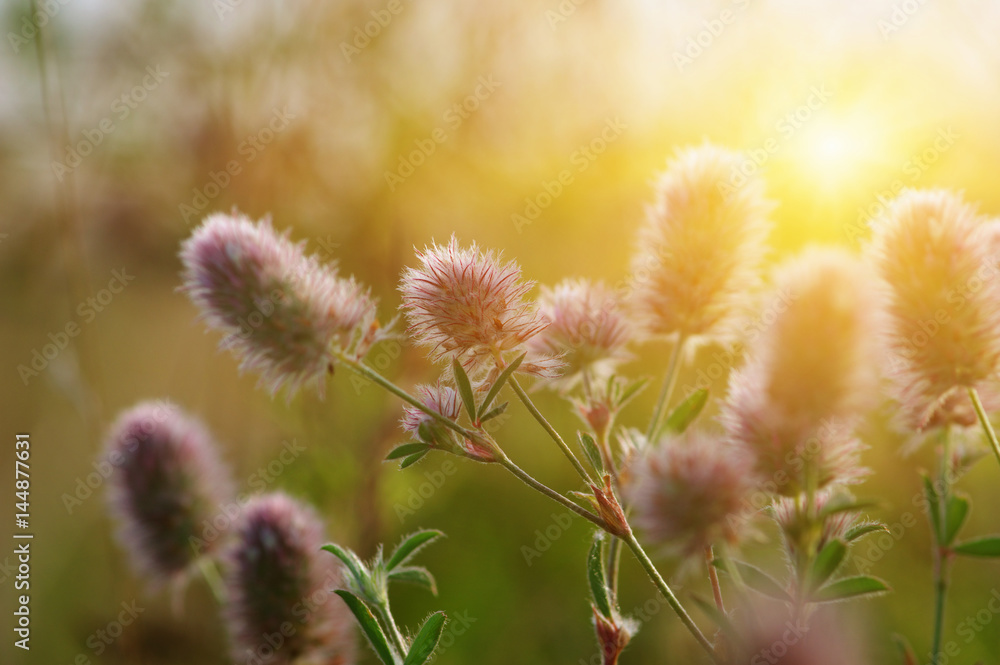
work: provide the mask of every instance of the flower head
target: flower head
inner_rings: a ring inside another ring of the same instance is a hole
[[[199,422],[185,415],[176,407],[166,402],[149,401],[141,403],[121,414],[109,430],[104,462],[110,466],[109,495],[111,510],[119,525],[119,537],[137,569],[157,583],[182,578],[201,552],[213,552],[218,541],[204,542],[204,549],[193,547],[192,543],[199,542],[204,521],[211,519],[230,495],[230,481],[217,456],[211,436]]]
[[[286,235],[276,233],[267,219],[254,223],[242,215],[212,214],[184,243],[180,254],[185,268],[183,289],[200,309],[208,325],[225,333],[221,348],[229,348],[241,361],[240,367],[258,372],[273,394],[283,385],[289,385],[289,397],[305,383],[314,382],[321,396],[324,389],[324,376],[335,360],[333,349],[362,356],[383,333],[377,329],[376,304],[367,290],[351,279],[338,277],[334,269],[305,254],[302,244],[293,244]]]
[[[529,348],[541,356],[559,356],[566,366],[561,380],[553,383],[568,389],[574,385],[585,375],[598,380],[605,379],[614,372],[617,365],[630,358],[626,348],[631,336],[630,327],[614,293],[602,283],[594,283],[581,279],[568,279],[551,288],[543,286],[538,301],[539,312],[549,326],[529,340]]]
[[[886,286],[886,306],[891,324],[887,333],[891,348],[890,367],[894,395],[901,404],[910,430],[969,420],[966,395],[955,395],[967,388],[979,388],[997,372],[1000,356],[1000,288],[996,234],[991,224],[984,224],[973,206],[965,203],[958,195],[942,190],[906,190],[894,201],[879,224],[868,250]]]
[[[648,219],[640,234],[640,248],[633,261],[633,271],[637,284],[634,299],[636,315],[645,332],[653,336],[666,336],[678,333],[686,337],[706,336],[723,339],[730,337],[745,305],[746,295],[759,281],[758,271],[770,226],[767,220],[772,205],[765,199],[762,181],[752,177],[744,178],[739,170],[745,160],[740,154],[709,145],[679,151],[658,182],[656,203],[648,210]],[[734,185],[734,176],[742,177],[746,181]]]
[[[432,245],[416,255],[422,267],[405,269],[401,281],[402,307],[409,323],[409,331],[418,345],[430,349],[430,357],[435,361],[456,358],[471,370],[487,367],[490,361],[507,352],[521,350],[527,341],[546,326],[533,303],[524,299],[535,283],[521,280],[521,271],[516,262],[502,263],[501,256],[481,249],[474,243],[468,248],[461,248],[453,236],[447,245]]]
[[[736,520],[730,518],[739,512],[754,485],[751,459],[742,451],[726,444],[720,437],[690,428],[684,435],[667,437],[656,445],[648,446],[629,464],[629,479],[624,491],[636,510],[635,523],[651,541],[677,554],[690,555],[721,539],[733,540],[737,537]]]
[[[811,249],[780,267],[776,272],[774,292],[764,310],[775,322],[751,345],[747,365],[732,375],[723,417],[730,437],[753,453],[764,479],[784,478],[783,489],[791,493],[802,489],[804,461],[812,459],[822,486],[836,481],[849,482],[862,474],[857,460],[861,445],[853,433],[856,425],[877,398],[879,343],[877,309],[865,265],[844,251],[828,249]]]
[[[230,601],[226,616],[233,645],[232,651],[234,662],[280,665],[302,662],[347,665],[355,662],[351,623],[346,609],[332,591],[340,584],[340,569],[334,558],[326,555],[320,549],[325,542],[322,523],[311,509],[280,493],[256,496],[246,505],[237,528],[237,535],[227,551],[228,568],[226,580]],[[274,633],[286,636],[279,647],[270,642],[266,638]],[[297,629],[290,635],[282,627],[290,624]]]
[[[452,387],[439,383],[435,385],[423,385],[417,386],[416,391],[422,403],[431,409],[452,420],[457,420],[462,410],[462,405],[457,391]],[[433,422],[433,418],[415,407],[407,405],[404,409],[404,415],[400,423],[404,431],[412,435],[417,435],[421,424]]]

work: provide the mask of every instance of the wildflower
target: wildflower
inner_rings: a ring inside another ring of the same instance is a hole
[[[529,340],[528,347],[537,354],[544,356],[559,357],[566,366],[561,380],[552,382],[554,386],[570,389],[582,378],[586,381],[605,379],[614,372],[616,366],[630,357],[626,349],[631,334],[628,323],[613,292],[600,282],[594,283],[581,279],[567,279],[552,288],[542,287],[538,303],[539,312],[549,326]]]
[[[811,249],[780,267],[776,274],[774,294],[767,310],[775,313],[774,323],[750,345],[748,364],[732,375],[722,418],[732,439],[754,454],[760,474],[791,494],[804,488],[806,461],[815,469],[820,488],[828,484],[852,482],[864,473],[858,464],[861,445],[853,433],[857,424],[874,403],[877,393],[880,325],[867,271],[859,260],[840,250]],[[796,296],[791,299],[783,297],[790,292]]]
[[[724,443],[720,437],[690,428],[681,436],[670,435],[656,445],[646,447],[629,465],[627,483],[624,490],[635,509],[635,524],[653,542],[676,554],[690,555],[722,539],[733,541],[738,535],[730,516],[737,513],[754,485],[751,460],[745,453]]]
[[[652,336],[668,336],[677,333],[686,338],[699,336],[726,339],[731,336],[745,306],[747,294],[759,281],[758,271],[770,226],[766,218],[773,206],[765,199],[763,182],[752,177],[737,188],[732,183],[732,176],[738,173],[744,159],[740,154],[709,145],[679,151],[659,180],[656,203],[648,209],[646,223],[640,233],[640,248],[633,261],[633,272],[638,283],[634,295],[635,315],[646,333]]]
[[[890,373],[893,381],[893,395],[902,406],[904,421],[915,431],[952,423],[967,424],[971,419],[966,397],[961,395],[968,388],[981,389],[996,373],[1000,359],[1000,294],[995,235],[992,224],[984,224],[974,207],[964,202],[958,195],[942,190],[906,190],[891,204],[868,249],[886,286],[886,307],[891,322],[888,337],[892,352]]]
[[[226,334],[220,346],[231,350],[240,361],[240,368],[257,372],[273,394],[283,385],[289,386],[289,398],[303,385],[312,381],[321,397],[324,391],[324,376],[335,361],[335,349],[361,358],[376,340],[388,334],[378,329],[375,302],[367,290],[352,279],[339,278],[334,269],[305,254],[303,245],[291,243],[286,234],[276,234],[267,218],[256,223],[241,215],[212,214],[184,243],[180,254],[185,267],[183,289],[200,309],[207,325]]]
[[[233,645],[232,654],[235,662],[275,665],[303,662],[345,665],[355,662],[351,620],[346,609],[332,591],[340,582],[340,568],[332,557],[324,556],[320,549],[326,541],[321,522],[312,509],[299,503],[281,492],[254,497],[245,507],[236,535],[227,552],[228,568],[226,583],[230,601],[226,617]],[[282,642],[276,644],[267,638],[274,635],[283,636]],[[288,625],[294,628],[289,636]]]
[[[432,245],[417,255],[422,267],[405,269],[401,280],[402,306],[409,324],[409,331],[418,345],[428,348],[433,361],[456,358],[470,371],[489,369],[491,360],[495,366],[505,353],[521,351],[527,341],[547,326],[533,303],[525,299],[534,283],[521,280],[521,269],[515,262],[501,263],[501,256],[489,251],[482,251],[474,242],[469,248],[461,248],[453,236],[448,245]],[[550,360],[542,359],[522,364],[521,371],[544,373],[553,370]]]
[[[787,608],[760,600],[741,607],[733,614],[735,629],[743,639],[734,644],[724,633],[719,635],[719,651],[728,665],[756,665],[761,662],[779,665],[861,665],[870,662],[861,648],[857,633],[848,626],[841,615],[832,607],[822,607],[810,616],[808,623],[792,614]]]
[[[417,386],[416,390],[421,402],[431,409],[451,420],[456,420],[462,411],[462,407],[459,396],[456,390],[449,386],[439,383],[435,385],[423,385]],[[417,435],[419,429],[422,424],[435,422],[433,418],[416,407],[406,405],[404,409],[404,415],[401,422],[404,431],[412,435]]]
[[[119,537],[137,569],[156,583],[182,579],[197,557],[199,552],[190,544],[201,535],[200,528],[230,496],[230,481],[217,456],[211,436],[199,422],[185,415],[169,403],[149,401],[141,403],[121,414],[111,428],[107,440],[105,458],[112,469],[109,479],[109,499],[112,513],[119,523]],[[203,553],[212,553],[219,542],[211,541],[204,544]]]

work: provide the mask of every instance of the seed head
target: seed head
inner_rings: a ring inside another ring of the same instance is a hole
[[[961,394],[969,387],[980,388],[996,373],[1000,359],[1000,273],[995,230],[956,194],[942,190],[905,190],[892,204],[877,228],[868,250],[885,284],[885,301],[889,319],[890,368],[894,397],[901,403],[908,428],[918,431],[937,425],[968,420],[967,396]]]
[[[377,328],[375,299],[352,278],[339,278],[334,269],[305,254],[303,244],[293,244],[285,234],[276,234],[267,218],[255,223],[241,215],[211,214],[183,245],[180,255],[185,268],[183,290],[199,308],[208,326],[226,334],[220,346],[231,350],[240,361],[240,369],[256,371],[273,394],[284,384],[289,387],[289,399],[304,383],[313,382],[322,397],[326,374],[334,362],[333,348],[362,357],[374,342],[387,334]]]
[[[634,295],[635,314],[642,329],[651,336],[667,336],[677,333],[690,337],[730,338],[746,304],[747,295],[759,281],[758,271],[770,226],[767,218],[772,206],[765,198],[763,183],[752,176],[739,186],[732,184],[744,160],[740,154],[709,145],[679,151],[658,182],[656,203],[648,210],[646,223],[640,233],[640,247],[633,261],[633,272],[637,285]]]
[[[347,665],[355,662],[350,619],[345,608],[333,592],[340,583],[340,569],[333,557],[326,556],[320,549],[326,541],[320,520],[311,509],[279,492],[255,497],[248,502],[238,525],[236,537],[227,550],[227,569],[226,584],[230,602],[226,617],[233,646],[232,655],[236,663],[263,663],[269,665],[283,665],[301,662]],[[267,638],[276,634],[286,636],[280,646],[274,646]],[[288,636],[287,625],[295,629]]]
[[[147,401],[139,404],[121,414],[111,427],[108,435],[104,460],[112,469],[109,478],[109,498],[112,515],[118,523],[120,540],[137,570],[157,584],[182,578],[201,552],[213,553],[218,545],[218,539],[203,544],[203,550],[191,546],[202,535],[201,528],[205,520],[210,520],[231,494],[231,483],[217,455],[211,436],[199,422],[183,414],[176,406],[160,401]]]

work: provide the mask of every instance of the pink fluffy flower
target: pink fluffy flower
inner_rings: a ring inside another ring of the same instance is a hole
[[[383,333],[377,329],[375,300],[352,278],[339,278],[334,269],[305,254],[302,244],[291,243],[286,234],[277,234],[266,219],[254,223],[242,215],[212,214],[184,243],[180,254],[185,268],[183,289],[199,308],[208,325],[226,334],[220,346],[230,349],[240,361],[240,368],[255,371],[274,394],[283,384],[289,386],[289,397],[308,381],[314,383],[322,397],[325,374],[335,361],[334,348],[360,358]]]
[[[746,159],[741,154],[710,145],[679,151],[658,181],[656,203],[649,208],[646,222],[640,233],[639,249],[633,260],[633,274],[636,286],[633,298],[636,317],[645,333],[654,336],[668,336],[678,333],[686,337],[707,337],[722,339],[730,337],[747,303],[747,295],[759,281],[758,270],[763,257],[770,224],[767,219],[772,207],[765,197],[763,183],[757,178],[743,176],[740,170]]]
[[[974,207],[964,202],[957,194],[941,190],[906,190],[895,200],[878,224],[868,250],[885,284],[886,306],[891,323],[888,336],[891,352],[889,363],[894,395],[902,406],[904,421],[912,431],[952,423],[969,425],[973,419],[965,392],[967,388],[984,389],[987,397],[1000,362],[1000,283],[995,228],[978,216]]]
[[[406,268],[401,279],[402,308],[409,323],[409,332],[418,345],[429,349],[430,358],[435,361],[456,358],[471,372],[495,367],[498,359],[522,351],[527,341],[543,329],[546,324],[531,301],[525,298],[535,283],[521,280],[521,270],[515,261],[503,263],[501,256],[481,249],[474,243],[467,248],[461,248],[454,236],[447,245],[433,245],[418,253],[420,268]],[[544,373],[552,371],[551,361],[542,359],[522,364],[521,371]]]
[[[201,424],[167,402],[151,401],[141,403],[122,413],[111,427],[107,439],[104,462],[110,466],[109,497],[111,511],[119,526],[119,538],[138,571],[158,584],[183,578],[200,553],[214,553],[218,541],[201,542],[203,522],[213,518],[231,495],[231,485],[226,471],[218,459],[211,436]],[[203,543],[201,548],[192,547],[195,542]]]
[[[228,547],[226,585],[230,600],[226,616],[232,643],[232,656],[235,663],[257,663],[269,665],[290,665],[294,663],[313,663],[327,665],[350,665],[356,661],[352,622],[347,610],[334,593],[341,580],[340,566],[320,549],[326,542],[321,522],[312,509],[279,492],[255,497],[244,507],[235,539]]]
[[[416,388],[416,392],[422,403],[431,409],[452,420],[457,420],[462,410],[462,406],[457,391],[449,386],[438,383],[434,385],[421,385]],[[406,405],[404,409],[404,415],[401,422],[403,430],[409,434],[416,436],[421,424],[433,422],[432,417],[412,406]]]

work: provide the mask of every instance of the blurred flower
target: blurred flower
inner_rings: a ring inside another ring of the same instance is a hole
[[[387,334],[377,329],[376,304],[366,289],[353,280],[338,277],[334,269],[305,254],[302,244],[293,244],[285,234],[276,234],[267,218],[256,223],[241,215],[212,214],[182,245],[181,258],[185,267],[183,289],[200,309],[207,324],[227,334],[220,346],[231,349],[241,363],[239,368],[255,370],[273,394],[283,385],[289,386],[289,398],[306,382],[314,382],[321,397],[324,391],[324,376],[335,360],[332,347],[362,357],[374,342]]]
[[[529,340],[528,347],[540,356],[558,356],[566,366],[563,377],[551,385],[570,390],[582,378],[603,380],[613,373],[617,365],[629,358],[626,347],[630,340],[629,325],[613,292],[602,283],[592,283],[583,279],[568,279],[551,288],[543,286],[538,301],[539,313],[549,326]]]
[[[724,443],[720,437],[700,431],[690,429],[680,436],[669,435],[656,445],[647,447],[630,463],[624,492],[633,505],[635,512],[634,524],[654,543],[675,554],[690,555],[722,539],[733,541],[739,536],[730,517],[738,512],[754,486],[753,462],[745,453]]]
[[[640,248],[633,260],[633,272],[638,283],[633,297],[637,319],[646,333],[655,337],[679,333],[685,337],[702,336],[723,339],[729,338],[746,302],[747,295],[759,282],[758,269],[765,251],[765,242],[770,226],[767,218],[772,206],[765,198],[763,182],[750,176],[739,187],[731,183],[744,161],[743,155],[709,145],[679,151],[659,180],[656,203],[648,210],[646,223],[640,233]]]
[[[432,361],[456,357],[470,372],[479,369],[505,352],[522,350],[526,342],[546,326],[533,303],[524,299],[534,283],[521,281],[521,269],[515,262],[501,263],[501,257],[490,251],[481,251],[474,242],[469,248],[460,248],[454,236],[447,246],[434,244],[416,255],[422,265],[419,269],[406,268],[401,279],[402,307],[409,323],[409,331],[418,345],[429,348]],[[552,369],[547,360],[536,361],[534,366],[525,362],[519,370],[540,373]]]
[[[109,430],[104,459],[113,468],[109,477],[109,497],[112,514],[118,522],[120,539],[139,571],[157,583],[182,578],[200,553],[212,553],[218,541],[202,542],[202,551],[191,545],[202,535],[199,526],[211,517],[231,496],[231,483],[217,456],[211,436],[199,422],[181,413],[178,408],[166,402],[148,401],[139,404],[121,414]]]
[[[245,507],[235,540],[228,549],[226,584],[230,601],[226,616],[233,645],[232,654],[235,662],[273,665],[299,663],[346,665],[355,662],[352,622],[347,610],[332,591],[340,584],[340,568],[333,557],[324,556],[320,548],[326,542],[321,522],[312,509],[279,492],[255,497]]]
[[[774,312],[774,323],[751,343],[747,364],[732,375],[722,418],[732,439],[755,455],[759,473],[781,493],[795,493],[803,487],[805,462],[810,459],[818,472],[819,487],[838,482],[850,482],[863,473],[859,466],[860,443],[854,435],[854,428],[877,399],[880,325],[870,279],[863,263],[840,249],[810,249],[782,265],[776,272],[772,302],[766,310]]]
[[[798,506],[795,497],[780,497],[773,504],[773,517],[785,535],[785,541],[790,551],[795,552],[807,527],[808,522]],[[860,513],[855,510],[839,510],[823,517],[819,540],[815,544],[816,551],[821,551],[826,544],[833,540],[844,538],[848,531],[858,520]],[[815,513],[820,515],[835,497],[839,500],[853,501],[853,497],[845,492],[834,493],[827,491],[815,494]]]
[[[439,383],[435,385],[421,385],[416,387],[416,392],[421,402],[431,409],[450,419],[455,420],[459,417],[462,407],[460,399],[456,390],[449,386]],[[409,434],[416,436],[421,424],[434,422],[433,418],[415,407],[407,405],[404,408],[404,415],[401,422],[403,430]]]
[[[1000,290],[996,230],[977,216],[975,208],[953,193],[941,190],[906,190],[894,201],[877,227],[868,249],[886,285],[886,306],[891,322],[888,339],[891,345],[890,371],[894,396],[902,406],[905,423],[914,431],[953,423],[968,424],[970,415],[964,388],[979,388],[995,376],[1000,358]]]

